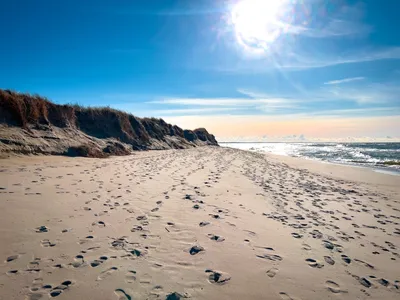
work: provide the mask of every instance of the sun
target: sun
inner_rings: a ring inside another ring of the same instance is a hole
[[[242,0],[233,7],[231,11],[231,21],[234,27],[236,39],[243,46],[252,50],[264,51],[268,49],[271,44],[280,36],[284,28],[284,23],[281,21],[284,15],[288,0]]]

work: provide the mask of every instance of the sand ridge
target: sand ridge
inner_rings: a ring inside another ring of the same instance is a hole
[[[398,299],[400,292],[400,223],[400,188],[393,176],[374,173],[367,183],[328,175],[315,167],[310,170],[277,157],[225,148],[205,147],[191,149],[142,152],[129,156],[98,159],[51,157],[33,157],[13,158],[0,161],[0,299],[299,299]],[[375,177],[391,185],[373,184]]]

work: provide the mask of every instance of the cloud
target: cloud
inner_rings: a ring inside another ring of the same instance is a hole
[[[233,111],[239,109],[236,107],[213,107],[211,108],[196,108],[176,109],[170,109],[158,110],[152,111],[152,113],[160,116],[171,115],[187,115],[200,114],[215,113]]]
[[[266,105],[277,108],[284,107],[293,107],[293,101],[283,98],[265,98],[259,99],[237,98],[169,98],[171,99],[166,99],[150,101],[146,103],[161,104],[177,105],[192,106],[228,106],[251,107],[257,105]]]
[[[331,19],[331,21],[327,23],[324,27],[320,28],[313,28],[299,27],[298,33],[301,35],[312,38],[320,38],[341,37],[368,34],[371,30],[370,26],[356,22],[339,19]]]
[[[277,111],[264,109],[265,113],[260,114],[260,112],[255,114],[248,110],[242,110],[242,108],[232,107],[223,108],[219,107],[203,108],[174,109],[156,110],[152,110],[147,113],[153,114],[151,115],[166,116],[179,119],[188,117],[191,118],[207,118],[209,121],[223,119],[235,120],[246,119],[256,121],[261,121],[261,120],[270,122],[281,121],[306,120],[315,120],[342,119],[353,118],[351,119],[370,117],[376,117],[395,116],[400,117],[400,106],[392,106],[390,107],[377,107],[359,108],[343,109],[315,110],[313,111],[306,108],[299,112],[291,110],[289,113],[285,111]],[[235,112],[234,114],[230,114],[229,112]]]
[[[366,78],[364,77],[354,77],[350,78],[345,78],[345,79],[329,81],[324,83],[326,85],[333,85],[345,83],[356,81],[364,80]]]
[[[342,65],[355,64],[385,60],[400,60],[400,47],[389,47],[378,49],[360,49],[351,53],[347,53],[343,55],[319,53],[313,53],[302,50],[276,49],[276,51],[255,60],[241,60],[233,64],[223,66],[217,65],[213,70],[224,73],[231,73],[252,74],[256,73],[260,74],[264,73],[268,73],[274,70],[291,71],[302,71],[311,69],[324,68]]]
[[[351,64],[374,61],[395,59],[396,60],[400,59],[400,47],[393,47],[389,48],[376,50],[359,50],[358,52],[348,56],[333,58],[335,57],[328,58],[328,57],[321,59],[316,59],[309,57],[308,58],[304,56],[302,60],[305,63],[299,63],[296,67],[296,64],[283,66],[286,68],[297,68],[301,69],[308,68],[316,68],[347,64]],[[297,57],[300,59],[300,56]]]
[[[359,108],[345,109],[323,110],[314,112],[310,112],[305,115],[303,114],[298,114],[298,116],[308,116],[312,117],[317,116],[325,118],[332,117],[353,117],[360,116],[364,117],[367,116],[382,115],[380,114],[387,115],[385,114],[394,115],[400,115],[400,106],[398,107],[381,107]]]
[[[214,116],[224,113],[228,115],[266,115],[272,118],[306,118],[310,116],[317,117],[325,117],[343,115],[391,115],[395,112],[400,113],[400,103],[397,98],[400,93],[400,87],[393,82],[383,83],[371,83],[359,89],[338,84],[362,79],[360,78],[348,78],[330,82],[318,89],[311,89],[305,94],[294,93],[278,96],[243,88],[237,90],[243,97],[223,98],[201,98],[179,97],[161,97],[155,100],[142,103],[145,108],[151,115],[172,116],[180,116],[202,114],[210,116]],[[349,109],[333,110],[327,110],[323,107],[350,107],[356,103],[359,107]]]
[[[400,87],[395,83],[375,83],[366,85],[361,88],[344,88],[336,85],[332,85],[327,88],[321,90],[321,97],[325,94],[325,98],[340,100],[351,101],[355,102],[359,104],[388,103],[399,104],[400,102],[398,96],[400,93]]]

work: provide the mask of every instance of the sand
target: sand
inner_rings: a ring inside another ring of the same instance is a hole
[[[0,299],[257,299],[400,299],[400,177],[378,173],[365,169],[311,162],[299,159],[259,154],[224,148],[205,147],[196,149],[140,152],[130,156],[102,159],[72,158],[44,156],[0,159]]]

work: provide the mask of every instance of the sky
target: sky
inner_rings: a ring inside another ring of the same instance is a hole
[[[217,136],[219,141],[349,140],[400,140],[400,25],[400,0],[244,0],[240,1],[196,0],[111,0],[60,1],[56,0],[13,0],[0,2],[0,32],[2,43],[0,50],[0,88],[40,94],[57,103],[76,103],[89,106],[109,106],[140,116],[155,116],[188,129],[204,127]]]

